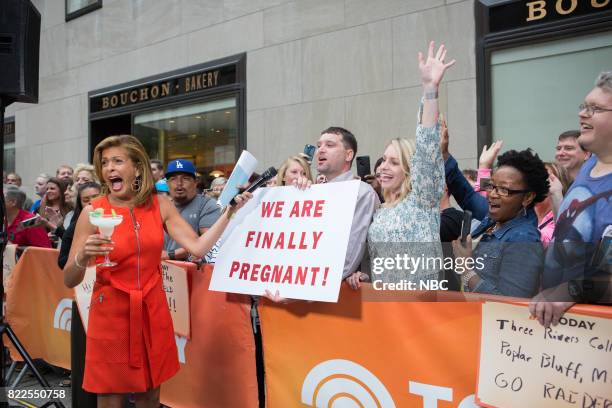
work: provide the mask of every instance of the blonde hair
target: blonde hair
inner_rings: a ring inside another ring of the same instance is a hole
[[[415,149],[412,142],[404,138],[394,138],[386,145],[385,150],[390,146],[393,146],[399,156],[400,165],[404,173],[405,177],[404,181],[401,184],[399,190],[394,192],[384,189],[383,190],[383,195],[386,204],[395,205],[404,199],[412,190],[410,172],[410,163],[414,154]]]
[[[96,174],[101,183],[102,189],[102,194],[107,195],[110,193],[109,189],[103,178],[102,171],[102,154],[104,150],[113,147],[120,147],[125,149],[131,161],[141,174],[136,178],[140,180],[140,188],[134,191],[136,194],[134,200],[135,206],[140,206],[148,203],[154,191],[154,183],[149,158],[143,146],[139,140],[131,135],[118,135],[116,136],[110,136],[101,141],[95,148],[93,156],[93,161]]]
[[[564,197],[571,184],[572,184],[572,180],[566,168],[556,163],[552,162],[544,162],[545,168],[551,171],[560,182],[562,186],[562,194]]]
[[[77,181],[78,174],[82,171],[89,171],[92,176],[92,181],[98,182],[97,177],[94,166],[92,164],[86,163],[80,163],[75,166],[75,168],[73,174],[73,180],[75,184]]]
[[[303,169],[305,173],[307,178],[313,183],[313,179],[310,167],[305,159],[299,156],[292,156],[285,160],[279,169],[277,174],[276,181],[276,186],[281,186],[285,185],[284,180],[287,171],[292,161],[293,162],[297,162]]]

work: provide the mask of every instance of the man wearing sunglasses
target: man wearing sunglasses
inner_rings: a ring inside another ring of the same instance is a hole
[[[543,326],[556,325],[565,311],[575,303],[610,303],[611,255],[610,242],[612,238],[612,159],[612,71],[601,73],[592,89],[579,107],[580,135],[578,142],[593,155],[582,166],[574,182],[561,203],[554,237],[547,254],[543,279],[544,291],[534,298],[530,305],[530,310]]]

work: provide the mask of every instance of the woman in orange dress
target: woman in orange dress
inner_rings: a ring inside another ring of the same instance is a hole
[[[141,143],[133,135],[109,136],[95,147],[93,160],[98,178],[102,181],[103,194],[83,210],[77,222],[74,240],[64,272],[65,283],[69,288],[78,285],[83,279],[86,266],[91,262],[100,263],[106,253],[117,265],[110,267],[97,266],[95,284],[90,307],[83,389],[98,394],[98,408],[121,407],[123,398],[121,394],[136,393],[136,402],[139,407],[159,407],[159,386],[178,371],[179,366],[172,322],[162,285],[160,266],[164,230],[183,247],[198,258],[207,253],[223,232],[232,214],[251,198],[250,192],[236,196],[236,205],[228,208],[215,224],[200,238],[180,215],[173,204],[164,196],[156,194],[148,157]],[[89,213],[98,208],[104,209],[104,214],[116,213],[124,218],[116,227],[111,239],[97,233],[97,228],[89,222]]]

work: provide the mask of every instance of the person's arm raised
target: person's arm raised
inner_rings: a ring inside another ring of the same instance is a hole
[[[454,61],[447,64],[443,63],[447,51],[442,44],[434,57],[434,42],[430,42],[428,56],[426,60],[420,52],[418,56],[423,91],[421,120],[416,131],[416,148],[414,154],[410,160],[410,176],[412,188],[412,194],[419,206],[423,208],[438,208],[444,189],[444,166],[441,146],[438,107],[438,87],[444,75],[445,70],[452,66]]]
[[[199,237],[189,224],[184,220],[171,202],[165,197],[160,195],[159,198],[161,215],[167,231],[170,236],[183,248],[196,257],[200,258],[210,251],[213,246],[221,236],[229,222],[233,214],[237,211],[252,197],[251,193],[245,192],[236,196],[236,206],[228,206],[221,216],[204,234]]]
[[[434,56],[435,42],[430,41],[427,58],[426,59],[420,51],[418,55],[419,68],[421,73],[421,81],[423,88],[423,97],[424,101],[421,121],[421,125],[427,129],[436,125],[439,116],[438,99],[438,88],[446,70],[454,64],[455,60],[445,63],[446,47],[442,44]]]

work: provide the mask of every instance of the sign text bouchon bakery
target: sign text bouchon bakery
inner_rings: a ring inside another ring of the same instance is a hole
[[[113,91],[91,98],[90,103],[90,107],[91,113],[102,112],[124,107],[172,97],[191,94],[204,91],[224,85],[235,83],[236,77],[235,65],[230,66],[194,72],[180,76],[169,78],[115,91]]]

